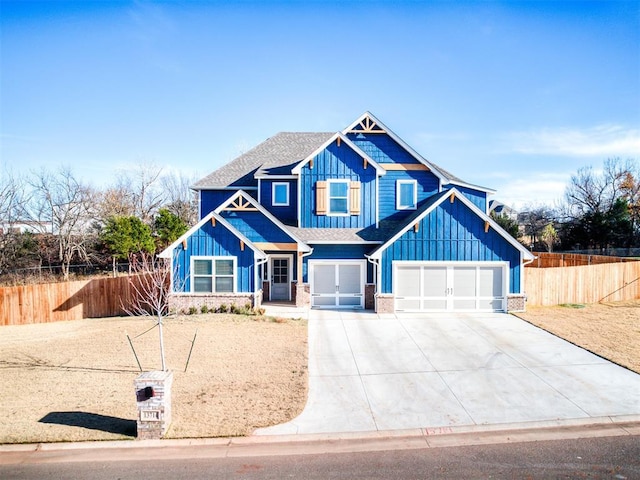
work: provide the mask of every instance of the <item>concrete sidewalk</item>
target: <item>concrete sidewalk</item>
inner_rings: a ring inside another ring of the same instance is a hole
[[[504,314],[412,314],[379,316],[371,312],[311,310],[309,314],[309,395],[307,404],[301,415],[287,423],[257,430],[255,435],[312,434],[348,432],[379,432],[412,429],[423,429],[447,433],[461,427],[507,428],[511,425],[541,426],[587,424],[605,421],[640,420],[640,376],[556,337],[513,316]]]

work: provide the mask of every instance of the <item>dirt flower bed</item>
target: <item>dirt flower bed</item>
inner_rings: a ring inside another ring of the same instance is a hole
[[[125,332],[131,337],[140,362],[144,371],[161,369],[158,333],[152,320],[128,317],[0,327],[0,443],[123,439],[135,437],[136,406],[134,380],[140,373]],[[307,391],[307,321],[212,314],[170,318],[165,322],[164,333],[167,367],[174,372],[172,425],[167,435],[171,438],[229,436],[248,435],[256,428],[286,422],[300,413],[304,407]],[[186,373],[185,368],[194,335],[196,339]],[[149,329],[148,333],[134,338]]]
[[[635,301],[581,305],[568,305],[549,307],[528,307],[527,312],[516,314],[521,318],[554,334],[633,371],[640,373],[640,299]]]

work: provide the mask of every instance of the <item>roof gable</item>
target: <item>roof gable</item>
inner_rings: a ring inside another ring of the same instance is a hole
[[[219,215],[224,211],[251,212],[259,212],[268,220],[296,243],[300,251],[307,252],[311,251],[310,247],[261,205],[252,197],[245,192],[240,190],[219,206],[213,211]]]
[[[375,169],[378,175],[383,175],[386,173],[384,169],[367,154],[363,151],[342,133],[341,132],[337,132],[293,168],[292,173],[297,174],[301,173],[302,168],[321,152],[334,142],[343,142]]]
[[[453,184],[473,188],[490,193],[495,193],[494,190],[468,183],[457,177],[441,167],[427,160],[418,153],[403,140],[376,117],[372,113],[367,111],[360,116],[345,129],[342,132],[346,134],[386,134],[419,163],[423,164],[436,175],[442,184]]]
[[[219,222],[223,226],[247,246],[252,249],[258,258],[267,258],[266,254],[259,249],[244,235],[218,214],[215,211],[211,212],[164,250],[157,257],[171,259],[173,250],[187,240],[191,236],[203,227],[207,223],[211,221]]]
[[[468,199],[459,191],[455,187],[435,195],[418,210],[406,220],[400,228],[382,245],[373,252],[369,257],[373,259],[380,259],[383,252],[410,229],[420,222],[445,201],[453,201],[457,199],[465,205],[478,217],[494,230],[510,244],[518,250],[519,250],[525,259],[530,260],[534,259],[534,255],[522,245],[492,219]]]

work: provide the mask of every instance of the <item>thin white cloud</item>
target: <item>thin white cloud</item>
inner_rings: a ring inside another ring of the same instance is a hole
[[[606,124],[584,129],[570,128],[545,128],[529,131],[522,131],[508,134],[505,140],[511,151],[523,154],[540,155],[549,155],[585,157],[599,157],[606,158],[619,156],[624,157],[634,157],[640,155],[640,129],[610,124]]]
[[[562,200],[566,186],[570,178],[570,173],[530,172],[523,176],[518,177],[514,175],[511,179],[503,178],[501,175],[499,180],[493,184],[497,191],[494,198],[516,209],[521,209],[525,206],[538,205],[544,205],[553,207]]]

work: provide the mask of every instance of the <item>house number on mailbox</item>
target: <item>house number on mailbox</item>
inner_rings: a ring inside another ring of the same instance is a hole
[[[140,420],[143,421],[161,421],[161,412],[158,410],[141,410],[140,413]]]

